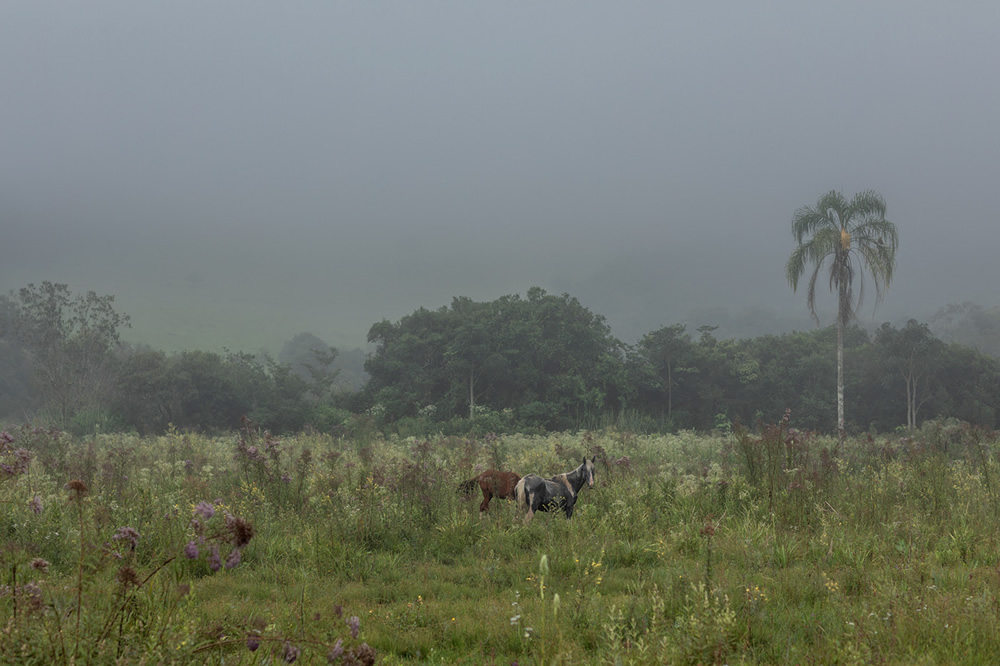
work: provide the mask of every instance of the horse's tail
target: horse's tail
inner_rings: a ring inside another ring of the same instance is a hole
[[[475,477],[471,479],[460,483],[458,487],[458,491],[460,494],[469,495],[473,494],[478,484],[479,478]]]
[[[514,490],[516,506],[520,509],[526,511],[528,510],[528,501],[526,496],[525,481],[523,477],[518,480]]]

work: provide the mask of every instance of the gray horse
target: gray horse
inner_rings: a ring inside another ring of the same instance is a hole
[[[557,475],[547,479],[531,474],[522,478],[515,487],[515,499],[518,507],[526,512],[524,523],[528,524],[536,511],[564,511],[567,519],[571,518],[578,495],[585,483],[590,487],[594,486],[595,458],[584,458],[580,466],[571,472]]]

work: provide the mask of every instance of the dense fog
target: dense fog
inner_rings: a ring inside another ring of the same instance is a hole
[[[901,236],[896,275],[879,310],[868,298],[861,323],[926,319],[945,304],[969,301],[995,307],[997,157],[1000,153],[1000,92],[992,72],[1000,58],[1000,5],[956,6],[935,2],[759,3],[397,3],[241,2],[4,3],[0,8],[0,228],[3,240],[0,283],[3,292],[46,279],[112,295],[133,320],[124,338],[166,350],[232,348],[277,350],[291,337],[306,330],[339,347],[363,346],[370,325],[463,296],[485,301],[537,287],[578,297],[628,343],[665,324],[719,325],[719,335],[751,335],[812,327],[803,292],[793,293],[784,276],[793,212],[831,190],[881,192]]]

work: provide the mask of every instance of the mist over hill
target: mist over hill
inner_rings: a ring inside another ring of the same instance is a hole
[[[881,192],[901,239],[895,277],[881,308],[863,307],[861,324],[926,318],[945,305],[971,301],[997,307],[996,155],[1000,154],[1000,88],[986,84],[1000,55],[1000,4],[955,10],[934,2],[670,6],[583,2],[563,5],[439,3],[386,6],[319,3],[291,7],[255,2],[124,4],[100,1],[52,10],[44,2],[0,5],[0,84],[6,95],[0,118],[0,290],[48,280],[112,295],[134,323],[124,338],[163,349],[277,349],[305,330],[340,348],[363,347],[370,325],[466,296],[483,302],[536,287],[572,295],[607,320],[625,343],[666,324],[715,325],[721,337],[811,328],[803,293],[793,294],[784,278],[793,212],[831,190]]]

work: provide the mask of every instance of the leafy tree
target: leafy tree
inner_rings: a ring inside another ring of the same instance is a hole
[[[989,428],[997,428],[1000,424],[1000,411],[996,400],[1000,393],[1000,360],[969,347],[958,344],[950,344],[946,348],[937,369],[936,378],[944,393],[942,403],[937,410],[939,414],[949,416]]]
[[[680,386],[685,375],[693,371],[688,365],[693,354],[692,342],[684,324],[670,325],[647,334],[639,341],[638,348],[642,357],[648,365],[651,375],[650,387],[666,395],[663,399],[667,420],[673,420],[674,390]]]
[[[18,291],[14,299],[13,333],[29,355],[34,380],[45,398],[55,409],[63,425],[76,410],[99,405],[112,395],[114,377],[113,369],[114,353],[120,346],[119,329],[130,325],[129,317],[115,311],[113,295],[98,296],[94,291],[74,296],[67,285],[46,281],[37,286],[31,283]]]
[[[27,353],[22,344],[14,335],[15,304],[9,297],[0,294],[0,418],[11,417],[32,410],[38,406],[38,397],[31,385],[31,370]]]
[[[523,423],[548,428],[566,428],[608,410],[620,408],[624,383],[624,350],[601,317],[592,313],[569,295],[554,296],[537,287],[529,290],[525,299],[515,295],[480,304],[464,297],[454,299],[451,307],[432,311],[421,308],[394,324],[385,320],[371,327],[368,340],[377,347],[365,366],[371,378],[366,389],[370,402],[385,421],[417,416],[439,420],[475,414],[479,408],[515,411]]]
[[[916,428],[918,411],[931,395],[928,386],[944,351],[946,345],[932,335],[927,325],[910,318],[904,328],[896,329],[888,323],[883,324],[876,333],[875,344],[879,349],[879,357],[883,366],[893,375],[903,380],[903,384],[907,411],[906,424],[908,428]]]
[[[112,409],[126,424],[145,434],[164,432],[170,423],[186,426],[178,409],[182,393],[172,369],[172,360],[164,352],[145,348],[128,348],[122,355],[118,370],[117,390],[112,400]]]
[[[328,345],[318,337],[306,332],[297,335],[285,344],[278,356],[278,361],[289,366],[290,371],[310,386],[310,392],[317,400],[328,396],[333,387],[339,372],[334,366],[338,353],[336,349]]]
[[[841,192],[831,191],[820,198],[815,207],[805,206],[796,210],[792,224],[792,232],[797,244],[786,264],[786,276],[794,291],[809,264],[814,265],[807,287],[807,303],[813,318],[819,321],[815,305],[816,283],[823,266],[829,258],[829,288],[837,292],[837,429],[842,442],[845,433],[843,341],[844,329],[862,305],[866,272],[870,275],[875,289],[876,303],[880,302],[893,276],[898,239],[896,226],[885,218],[886,205],[882,197],[874,191],[863,191],[848,201]],[[858,288],[855,294],[855,278]]]
[[[375,411],[382,420],[390,422],[406,417],[415,417],[421,409],[426,413],[437,412],[437,404],[448,392],[450,383],[445,363],[445,347],[453,331],[446,307],[436,311],[421,308],[394,324],[386,320],[371,326],[367,342],[376,345],[376,350],[364,365],[371,378],[366,388]]]
[[[760,418],[766,423],[778,423],[786,409],[791,409],[796,426],[803,429],[819,429],[824,423],[829,424],[836,416],[835,406],[829,399],[828,385],[822,378],[834,375],[835,363],[828,351],[834,342],[835,332],[832,327],[812,331],[763,336],[747,341],[751,353],[759,362],[759,378],[750,387],[755,414],[752,425]],[[850,328],[845,343],[849,349],[853,336]]]

